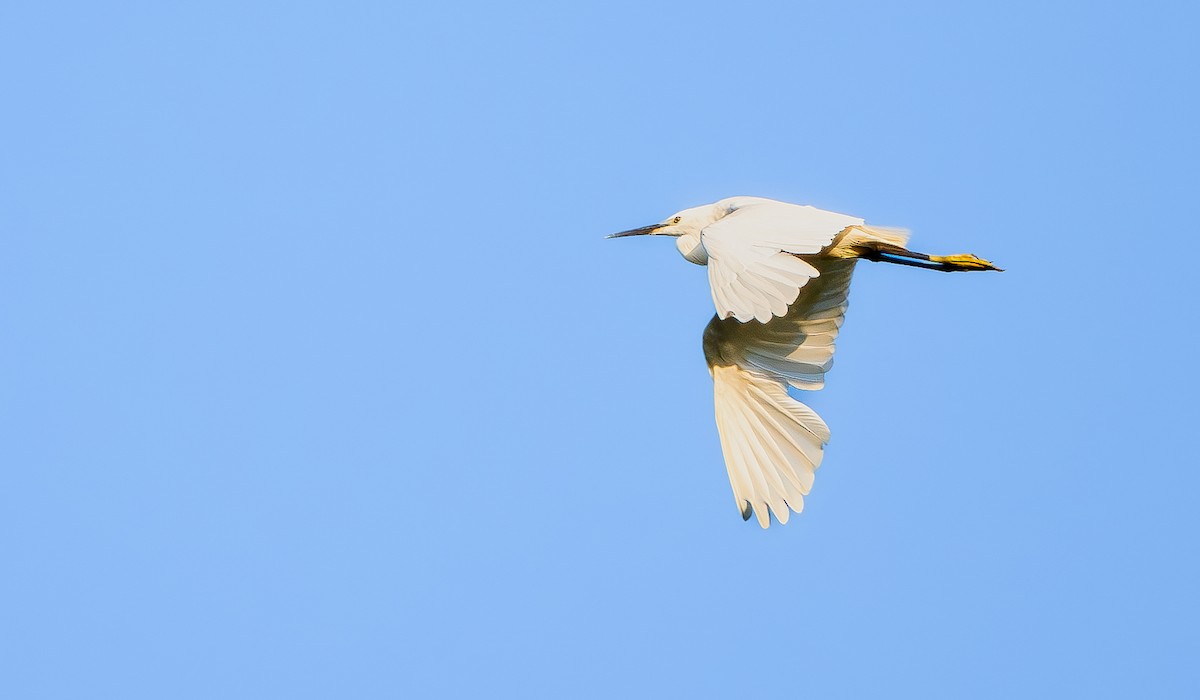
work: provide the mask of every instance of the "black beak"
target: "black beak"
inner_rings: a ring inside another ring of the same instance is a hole
[[[651,234],[655,231],[665,226],[665,224],[654,224],[609,235],[605,238],[616,238]]]

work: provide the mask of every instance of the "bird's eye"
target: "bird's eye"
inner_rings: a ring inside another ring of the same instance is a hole
[[[675,216],[672,222],[673,224],[677,224],[682,220],[682,216]]]

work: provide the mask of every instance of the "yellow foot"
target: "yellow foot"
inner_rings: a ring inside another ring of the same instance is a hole
[[[956,254],[945,256],[930,256],[930,261],[945,264],[956,270],[966,271],[971,270],[990,270],[1003,271],[990,262],[970,254]]]

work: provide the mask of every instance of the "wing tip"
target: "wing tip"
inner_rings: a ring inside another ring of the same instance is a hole
[[[784,499],[782,508],[778,509],[766,503],[761,504],[757,509],[746,499],[740,500],[739,511],[744,522],[749,521],[751,517],[755,517],[762,529],[769,529],[772,522],[772,517],[781,525],[785,525],[789,522],[791,514],[801,514],[804,509],[804,497],[794,499]]]

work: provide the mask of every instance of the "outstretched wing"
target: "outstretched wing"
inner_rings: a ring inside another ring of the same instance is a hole
[[[763,528],[769,527],[771,511],[782,524],[788,521],[790,509],[800,513],[829,439],[829,429],[814,411],[788,394],[787,385],[813,390],[822,387],[824,374],[831,367],[835,341],[844,318],[854,260],[822,260],[819,275],[800,294],[786,315],[763,324],[744,324],[731,319],[714,318],[705,329],[704,350],[714,381],[714,400],[717,426],[736,504],[746,520],[753,512]]]
[[[814,411],[789,396],[781,383],[735,366],[715,366],[713,370],[716,420],[728,473],[736,502],[744,520],[755,514],[764,530],[770,523],[771,511],[782,524],[789,520],[789,507],[797,513],[803,510],[803,496],[809,493],[829,435],[828,428]]]
[[[841,231],[864,223],[862,219],[804,206],[756,198],[736,198],[730,201],[730,213],[701,231],[701,242],[708,255],[709,280],[717,315],[720,319],[733,318],[745,323],[753,319],[765,323],[772,318],[787,315],[789,306],[797,299],[800,289],[819,274],[816,268],[796,256],[817,254],[832,243]]]

